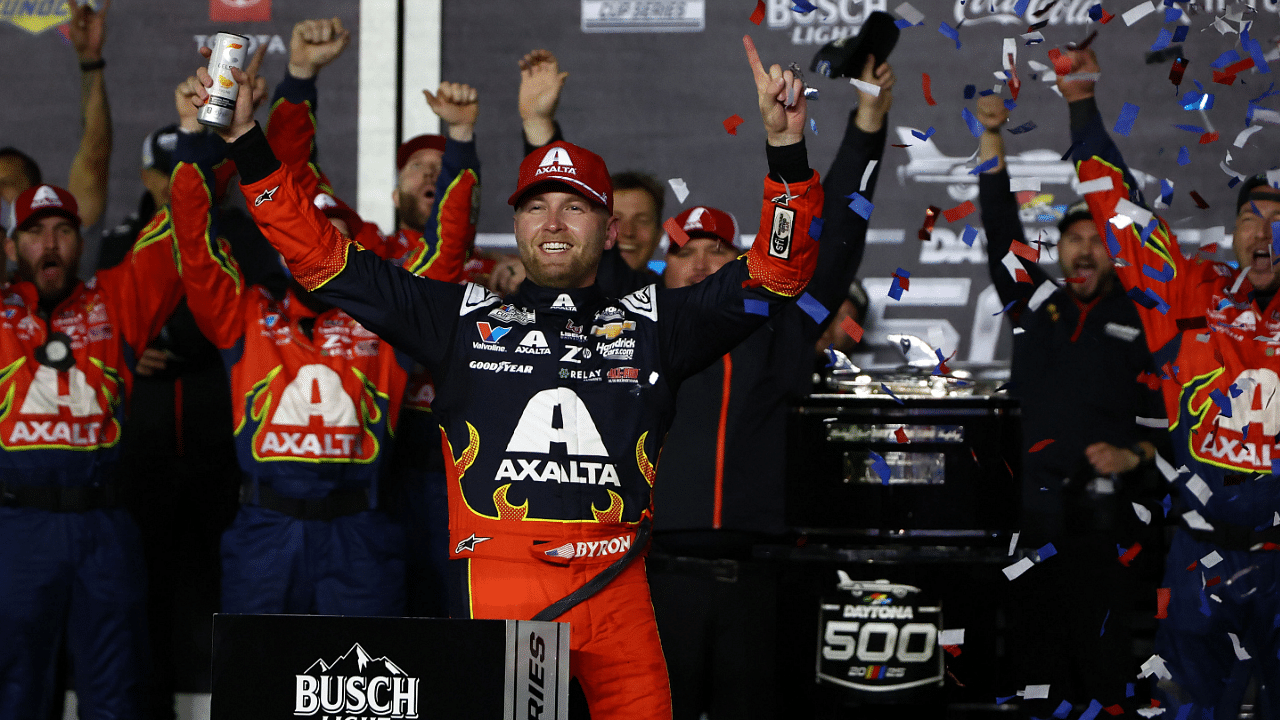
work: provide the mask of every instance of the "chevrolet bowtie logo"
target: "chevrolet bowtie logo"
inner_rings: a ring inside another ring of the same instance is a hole
[[[460,554],[465,551],[475,551],[475,546],[479,543],[493,538],[486,537],[478,537],[473,533],[470,537],[459,542],[455,550],[455,554]]]
[[[280,186],[278,185],[270,189],[266,190],[260,195],[256,199],[254,203],[255,207],[259,206],[265,202],[272,201],[275,193],[279,188]]]

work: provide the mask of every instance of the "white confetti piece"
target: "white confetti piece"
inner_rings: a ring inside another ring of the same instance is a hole
[[[1013,38],[1004,38],[1002,48],[1001,59],[1004,70],[1011,70],[1017,59],[1018,43],[1017,39]]]
[[[1167,481],[1172,482],[1178,477],[1178,473],[1173,468],[1170,463],[1157,453],[1155,457],[1156,466]]]
[[[678,202],[683,203],[690,193],[685,182],[682,178],[673,178],[668,181],[674,192],[677,198]]]
[[[1153,655],[1141,665],[1142,672],[1136,677],[1143,678],[1154,675],[1159,679],[1172,679],[1172,676],[1165,666],[1164,660],[1158,655]]]
[[[904,2],[896,7],[894,11],[897,15],[912,25],[917,25],[925,20],[925,15],[909,4]]]
[[[1029,685],[1023,690],[1017,693],[1025,699],[1046,699],[1049,697],[1050,685]]]
[[[1152,517],[1151,511],[1143,505],[1139,503],[1133,502],[1132,505],[1136,515],[1143,524],[1150,524]]]
[[[1037,72],[1043,72],[1049,70],[1050,66],[1040,62],[1033,60],[1029,60],[1028,64],[1031,69]]]
[[[1197,511],[1193,510],[1183,513],[1182,518],[1190,529],[1210,531],[1214,530],[1213,526],[1206,521]]]
[[[1275,124],[1280,124],[1280,111],[1254,107],[1251,118],[1255,121],[1260,121]]]
[[[879,161],[874,159],[869,161],[862,176],[859,191],[865,191],[871,176]]]
[[[1023,558],[1008,567],[1003,568],[1003,572],[1010,581],[1015,579],[1035,565],[1029,558]]]
[[[1228,632],[1228,634],[1232,642],[1233,649],[1238,659],[1242,661],[1251,659],[1251,657],[1247,651],[1242,647],[1236,634]]]
[[[880,86],[867,82],[861,80],[857,78],[850,78],[850,84],[855,86],[860,91],[876,97],[880,96]]]
[[[1020,531],[1013,533],[1010,540],[1008,551],[1008,556],[1012,556],[1016,548],[1017,543],[1020,536]]]
[[[1244,147],[1249,137],[1263,128],[1258,125],[1253,125],[1253,126],[1246,128],[1239,133],[1235,139],[1233,144],[1235,147],[1242,148]]]
[[[1223,561],[1222,556],[1215,550],[1200,559],[1200,563],[1206,568],[1211,568]]]
[[[1135,424],[1144,427],[1156,429],[1168,429],[1168,419],[1163,417],[1159,418],[1148,418],[1139,416],[1135,416]]]
[[[1157,10],[1152,2],[1148,1],[1134,6],[1123,14],[1122,18],[1128,26],[1132,26],[1134,23]]]
[[[1152,212],[1132,202],[1126,198],[1121,198],[1117,203],[1115,210],[1116,213],[1127,217],[1140,228],[1145,228],[1154,217]]]
[[[961,628],[959,629],[945,629],[940,631],[939,636],[938,643],[942,645],[963,645],[965,641],[965,629]]]
[[[1197,474],[1193,474],[1187,481],[1187,489],[1199,500],[1202,505],[1206,505],[1213,494],[1211,489]]]
[[[1057,285],[1051,281],[1046,280],[1038,287],[1029,300],[1027,306],[1030,311],[1035,312],[1057,289]]]
[[[1092,193],[1108,191],[1112,190],[1114,186],[1112,177],[1108,176],[1104,176],[1093,180],[1078,183],[1076,189],[1079,194],[1083,195],[1087,195]]]
[[[1024,178],[1010,178],[1010,188],[1012,192],[1027,191],[1032,191],[1039,192],[1041,189],[1041,182],[1040,178],[1034,177],[1028,177]]]
[[[1137,714],[1145,718],[1152,718],[1165,713],[1167,708],[1161,707],[1144,707],[1136,710]]]

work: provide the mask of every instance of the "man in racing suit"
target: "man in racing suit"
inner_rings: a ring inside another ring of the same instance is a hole
[[[1183,256],[1167,223],[1147,210],[1138,187],[1106,131],[1093,94],[1098,67],[1092,51],[1067,51],[1072,73],[1059,73],[1058,86],[1069,104],[1074,158],[1081,183],[1094,183],[1086,197],[1099,232],[1107,241],[1120,279],[1136,302],[1161,379],[1178,472],[1165,468],[1181,497],[1180,524],[1168,555],[1163,586],[1168,589],[1167,618],[1157,626],[1156,660],[1143,669],[1156,680],[1155,693],[1173,715],[1187,718],[1196,705],[1208,717],[1234,717],[1251,674],[1257,681],[1266,717],[1280,717],[1280,632],[1274,619],[1280,614],[1280,595],[1277,591],[1280,495],[1276,474],[1280,417],[1276,353],[1280,345],[1280,305],[1274,300],[1280,277],[1274,265],[1273,223],[1280,222],[1280,189],[1263,174],[1243,182],[1239,193],[1232,246],[1241,269]]]
[[[192,312],[205,334],[220,348],[232,383],[234,437],[245,478],[238,517],[223,538],[223,610],[227,612],[317,612],[322,614],[397,615],[404,611],[403,531],[379,509],[380,486],[411,363],[341,310],[317,300],[295,283],[279,298],[261,286],[248,287],[216,231],[213,167],[222,159],[226,144],[213,135],[199,134],[192,111],[178,140],[173,186],[175,225]],[[449,106],[466,114],[466,126],[455,129],[469,141],[454,142],[453,157],[474,176],[475,144],[469,140],[476,114],[475,101]],[[470,202],[470,192],[456,196],[462,202]],[[178,92],[188,92],[190,80]]]
[[[670,717],[670,695],[642,563],[627,563],[644,552],[654,467],[680,382],[725,353],[803,289],[816,261],[816,245],[807,232],[823,201],[817,174],[808,169],[802,142],[805,112],[802,83],[775,65],[766,73],[747,39],[769,143],[770,177],[766,180],[760,236],[750,252],[701,284],[676,290],[644,289],[619,300],[607,299],[593,282],[600,253],[616,237],[607,169],[597,155],[567,143],[556,143],[522,162],[519,187],[512,197],[517,241],[530,278],[507,306],[478,285],[449,285],[411,276],[369,253],[360,252],[332,230],[276,160],[243,101],[225,134],[256,219],[307,288],[353,313],[361,322],[426,365],[440,384],[433,408],[440,421],[449,477],[451,549],[461,581],[457,613],[464,617],[561,619],[573,626],[571,665],[596,719]],[[598,346],[623,338],[634,340],[634,354],[626,360],[603,357]]]
[[[50,185],[35,185],[16,197],[14,208],[15,226],[5,244],[9,259],[18,263],[18,280],[4,292],[0,312],[0,393],[5,398],[0,426],[0,718],[47,718],[61,688],[55,684],[58,653],[65,635],[83,718],[131,718],[140,715],[140,688],[146,672],[145,572],[138,530],[119,502],[119,445],[136,359],[157,333],[181,297],[169,212],[163,207],[139,235],[133,250],[121,263],[81,283],[75,275],[83,246],[76,203],[70,192]]]

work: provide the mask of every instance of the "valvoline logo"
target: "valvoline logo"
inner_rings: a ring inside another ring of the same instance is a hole
[[[486,322],[476,322],[477,328],[482,339],[486,343],[496,343],[510,331],[510,327],[492,326]]]

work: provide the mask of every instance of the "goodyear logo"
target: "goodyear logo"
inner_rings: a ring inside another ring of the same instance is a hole
[[[70,19],[69,0],[0,0],[0,21],[8,22],[34,35],[40,34],[54,27],[67,23]],[[90,2],[96,9],[98,2]]]

